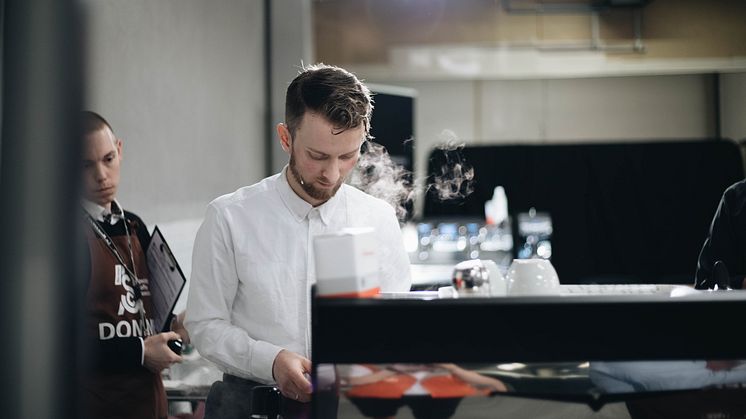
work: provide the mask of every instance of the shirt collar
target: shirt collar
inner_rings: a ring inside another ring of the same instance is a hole
[[[110,217],[109,222],[112,225],[116,224],[123,216],[124,212],[117,200],[112,201],[111,206],[111,211],[93,202],[83,199],[82,205],[87,214],[91,216],[95,220],[99,222],[104,222],[105,217]]]
[[[289,184],[287,176],[288,166],[286,165],[281,172],[280,176],[277,183],[277,188],[284,203],[295,219],[299,222],[307,218],[310,213],[314,210],[314,207],[296,194],[292,189]],[[318,212],[322,221],[325,225],[329,225],[331,221],[333,213],[342,197],[345,188],[341,187],[333,197],[323,204],[315,208]]]

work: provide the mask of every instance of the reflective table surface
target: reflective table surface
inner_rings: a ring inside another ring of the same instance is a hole
[[[708,293],[683,293],[677,297],[666,295],[604,295],[441,299],[433,292],[372,299],[363,300],[315,299],[313,311],[313,349],[315,366],[335,367],[339,375],[339,417],[446,417],[463,418],[496,417],[617,417],[626,418],[673,417],[731,418],[746,417],[746,362],[746,350],[734,321],[746,311],[746,291]]]

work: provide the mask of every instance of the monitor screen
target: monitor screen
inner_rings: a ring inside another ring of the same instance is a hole
[[[414,169],[413,151],[415,91],[407,88],[370,84],[371,91],[374,95],[374,109],[371,122],[371,134],[376,142],[385,147],[394,162],[401,165],[410,172]]]

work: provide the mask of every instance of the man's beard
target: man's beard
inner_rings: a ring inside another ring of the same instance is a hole
[[[294,158],[294,152],[291,151],[290,155],[289,168],[292,175],[300,185],[304,192],[314,199],[321,201],[328,201],[338,191],[344,181],[343,177],[340,179],[333,189],[321,189],[316,187],[311,183],[305,181],[301,175],[297,168],[297,163]]]

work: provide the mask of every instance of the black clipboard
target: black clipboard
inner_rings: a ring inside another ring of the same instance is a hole
[[[179,265],[159,228],[155,226],[146,254],[149,272],[149,287],[152,305],[152,316],[155,326],[160,333],[170,331],[172,313],[186,283],[186,279]]]

